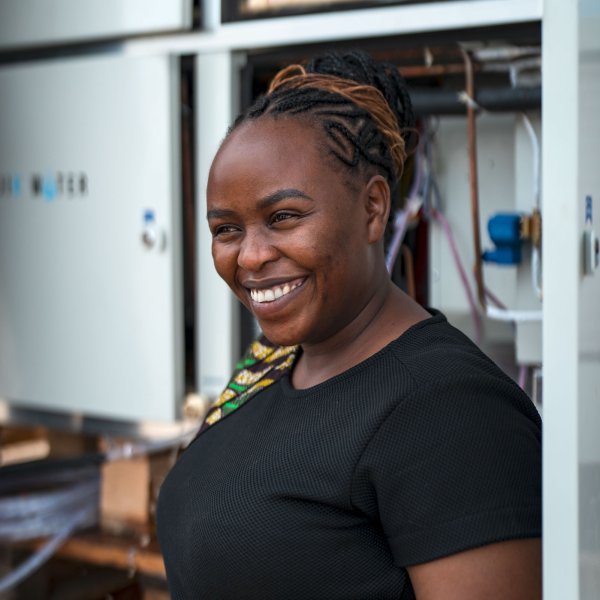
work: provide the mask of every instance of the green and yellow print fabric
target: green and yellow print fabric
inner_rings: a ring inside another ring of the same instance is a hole
[[[199,433],[213,425],[237,409],[259,392],[275,382],[291,370],[298,352],[298,346],[277,346],[270,343],[265,337],[262,336],[251,344],[245,356],[236,364],[234,372],[228,384],[208,413],[203,423]]]

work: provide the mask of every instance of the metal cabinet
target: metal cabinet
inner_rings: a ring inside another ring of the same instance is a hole
[[[152,420],[176,418],[183,387],[181,367],[181,248],[179,204],[178,69],[168,56],[136,58],[97,56],[8,65],[0,69],[0,175],[2,182],[0,201],[0,396],[14,404],[115,418]]]

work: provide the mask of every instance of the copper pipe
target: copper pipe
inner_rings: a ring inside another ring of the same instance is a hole
[[[398,67],[398,70],[401,75],[406,78],[411,78],[457,74],[464,74],[466,69],[464,64],[437,64],[432,66],[419,65]]]
[[[486,299],[481,255],[480,226],[478,189],[477,168],[476,123],[476,118],[474,102],[474,85],[473,64],[468,52],[461,48],[465,66],[465,76],[467,100],[467,125],[469,170],[472,227],[475,259],[474,272],[477,290],[477,297],[482,308],[486,311]]]
[[[448,46],[437,46],[433,46],[398,48],[389,48],[382,50],[374,50],[370,53],[377,60],[399,64],[409,61],[414,63],[427,64],[438,63],[440,59],[449,62],[452,60],[458,60],[462,62],[462,56],[460,52],[460,48],[456,45]]]
[[[413,254],[409,247],[404,243],[401,247],[405,270],[407,293],[413,300],[416,300],[416,289],[414,273],[414,261]]]

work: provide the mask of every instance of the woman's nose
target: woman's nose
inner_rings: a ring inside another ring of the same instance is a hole
[[[279,254],[275,247],[271,243],[270,236],[261,231],[247,230],[241,243],[239,250],[237,262],[240,267],[246,270],[255,272],[260,270],[266,263],[271,262],[277,259]]]

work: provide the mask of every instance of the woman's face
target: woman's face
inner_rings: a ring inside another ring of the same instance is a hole
[[[273,119],[268,117],[243,124],[229,136],[217,154],[210,171],[207,192],[207,217],[213,237],[212,254],[217,271],[247,308],[253,313],[265,334],[272,342],[283,345],[322,343],[343,331],[365,307],[373,292],[376,259],[367,194],[363,186],[350,187],[344,179],[343,165],[336,171],[320,132],[305,122],[289,118]]]

